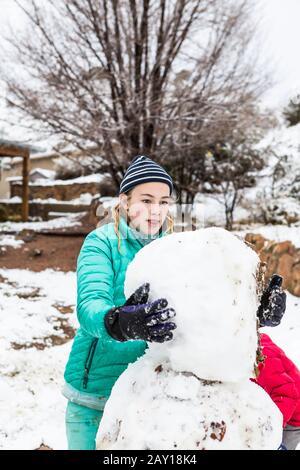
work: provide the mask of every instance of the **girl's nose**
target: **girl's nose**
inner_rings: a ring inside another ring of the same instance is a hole
[[[158,204],[151,204],[151,209],[150,207],[151,215],[161,214],[160,213],[160,205]]]

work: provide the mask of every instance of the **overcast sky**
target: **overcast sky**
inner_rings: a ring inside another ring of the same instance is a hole
[[[300,60],[299,56],[300,34],[300,0],[253,0],[253,5],[256,5],[255,17],[259,20],[260,41],[258,46],[267,62],[271,64],[274,71],[274,79],[278,84],[265,96],[265,103],[270,106],[274,107],[283,106],[288,100],[292,96],[300,92]],[[13,0],[0,0],[0,28],[2,29],[8,23],[13,23],[15,29],[22,29],[24,22],[24,18],[22,13],[14,3]]]
[[[281,104],[285,101],[292,95],[300,92],[300,57],[299,53],[300,37],[300,0],[257,0],[258,4],[257,11],[260,18],[261,16],[260,28],[263,39],[262,44],[264,55],[271,61],[274,66],[275,78],[278,84],[270,94],[268,100],[272,105]]]

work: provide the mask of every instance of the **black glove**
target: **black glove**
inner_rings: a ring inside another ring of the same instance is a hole
[[[275,326],[279,325],[284,314],[286,309],[286,294],[282,290],[282,277],[276,274],[272,276],[272,277],[267,288],[263,292],[257,314],[259,321],[259,327],[268,326]]]
[[[176,327],[175,323],[166,321],[175,316],[175,310],[167,306],[168,304],[167,300],[162,298],[149,303],[148,300],[150,285],[147,283],[139,287],[130,297],[123,306],[115,307],[108,311],[105,315],[104,320],[105,326],[110,336],[119,341],[124,341],[132,339],[137,340],[143,340],[151,342],[157,342],[161,343],[173,339],[173,331]]]

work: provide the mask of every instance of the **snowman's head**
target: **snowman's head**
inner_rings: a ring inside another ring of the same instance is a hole
[[[150,301],[163,296],[168,299],[169,305],[176,310],[175,321],[177,325],[173,340],[162,345],[150,343],[150,352],[167,357],[174,370],[194,372],[200,378],[211,380],[234,380],[251,376],[257,347],[256,314],[258,303],[256,275],[259,264],[258,255],[241,240],[231,233],[221,228],[212,227],[189,232],[172,234],[152,242],[137,253],[127,270],[125,285],[125,296],[129,295],[144,282],[150,282]]]

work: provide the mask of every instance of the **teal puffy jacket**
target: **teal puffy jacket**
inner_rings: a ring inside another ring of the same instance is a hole
[[[91,407],[100,408],[92,399],[89,405],[89,399],[94,396],[96,400],[104,404],[108,397],[115,382],[128,365],[145,353],[146,342],[139,340],[119,342],[110,337],[104,325],[104,314],[113,307],[124,304],[126,299],[124,293],[124,282],[127,267],[137,252],[152,239],[143,239],[139,233],[127,225],[125,220],[121,218],[119,226],[121,238],[120,252],[118,248],[118,240],[113,223],[107,224],[91,232],[86,238],[82,246],[77,263],[77,314],[80,326],[76,334],[67,364],[64,376],[66,383],[63,393],[67,398],[80,404],[86,404]],[[163,236],[166,232],[162,232],[159,237]]]

